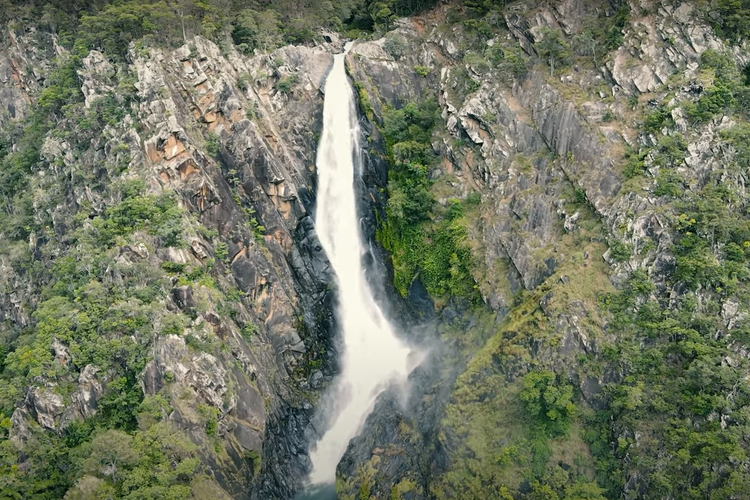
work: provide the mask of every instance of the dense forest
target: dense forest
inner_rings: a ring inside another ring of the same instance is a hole
[[[246,52],[255,50],[268,51],[284,44],[312,42],[322,28],[355,36],[361,32],[388,31],[391,22],[399,16],[409,15],[435,4],[433,0],[371,1],[367,0],[323,1],[254,1],[212,0],[154,1],[133,0],[116,2],[4,2],[0,19],[14,23],[33,22],[60,35],[63,42],[71,46],[78,42],[80,47],[102,49],[111,57],[123,57],[131,41],[143,39],[175,47],[196,34],[218,41],[232,40]]]

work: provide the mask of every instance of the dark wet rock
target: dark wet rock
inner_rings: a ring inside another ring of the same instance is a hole
[[[182,286],[172,289],[172,295],[175,302],[180,309],[187,312],[191,311],[195,308],[196,304],[193,295],[193,290],[191,286]]]

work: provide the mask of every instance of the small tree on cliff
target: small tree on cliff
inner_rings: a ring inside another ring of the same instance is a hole
[[[390,8],[388,4],[384,2],[376,2],[370,5],[370,15],[376,26],[383,27],[386,34],[389,31],[391,22],[396,19],[396,16]]]
[[[568,44],[564,40],[560,31],[547,28],[543,28],[541,31],[542,38],[534,44],[540,57],[544,58],[549,66],[551,75],[554,76],[554,72],[556,67],[565,63],[568,59],[570,55]]]

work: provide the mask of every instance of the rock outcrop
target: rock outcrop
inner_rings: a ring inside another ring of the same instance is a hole
[[[40,151],[43,160],[56,168],[75,172],[81,163],[101,161],[118,167],[125,177],[143,179],[151,193],[174,192],[186,213],[215,237],[191,230],[187,248],[154,249],[148,239],[120,247],[117,259],[123,266],[172,264],[180,269],[213,266],[219,290],[199,284],[175,284],[164,305],[164,314],[174,310],[190,318],[186,331],[154,339],[151,357],[138,381],[145,395],[172,394],[170,420],[204,450],[202,455],[221,487],[237,498],[289,498],[301,485],[306,472],[308,441],[316,435],[310,424],[313,402],[334,368],[329,265],[315,235],[310,216],[315,204],[315,151],[323,104],[322,86],[333,57],[325,47],[284,47],[269,55],[246,58],[235,52],[224,54],[212,43],[198,36],[177,50],[131,51],[129,64],[114,63],[98,51],[89,52],[78,71],[85,108],[92,109],[105,99],[122,100],[122,80],[134,79],[132,100],[120,104],[127,107],[124,120],[107,125],[95,148],[79,153],[70,142],[48,135]],[[30,388],[11,422],[15,442],[22,446],[32,424],[59,433],[74,421],[93,417],[110,381],[107,373],[95,365],[77,366],[65,343],[54,339],[54,357],[75,390],[65,393],[44,380]],[[46,72],[51,56],[33,49],[32,33],[23,37],[13,34],[0,63],[0,124],[23,119],[39,84],[33,71]],[[32,323],[22,302],[33,299],[33,284],[25,280],[0,256],[4,286],[0,296],[0,316],[20,325]],[[78,184],[66,203],[55,208],[53,219],[62,232],[66,215],[85,202],[102,211],[110,202],[88,186]],[[205,429],[205,415],[217,414],[221,453],[212,452]],[[295,82],[289,92],[274,87],[284,77]],[[313,383],[308,363],[313,357],[318,360]],[[231,305],[223,291],[236,289]]]
[[[657,103],[668,98],[674,121],[685,142],[686,158],[678,168],[686,186],[697,192],[710,176],[724,171],[718,164],[726,154],[713,147],[734,123],[721,115],[698,130],[690,130],[679,103],[695,102],[702,54],[708,49],[731,55],[741,68],[747,63],[747,51],[729,46],[696,17],[695,6],[688,3],[631,2],[620,48],[598,58],[599,66],[573,65],[553,75],[540,64],[530,64],[526,75],[508,80],[507,67],[475,64],[461,52],[461,29],[441,30],[443,9],[400,24],[395,31],[413,48],[397,61],[382,52],[383,40],[356,44],[350,62],[352,77],[367,94],[374,121],[379,122],[383,105],[398,107],[404,99],[418,100],[427,85],[438,95],[446,128],[433,146],[443,161],[432,178],[450,180],[441,185],[439,202],[481,192],[481,218],[469,232],[480,264],[474,275],[485,302],[502,326],[478,353],[464,345],[466,355],[456,355],[455,338],[443,333],[440,342],[454,347],[454,352],[437,351],[412,377],[411,393],[405,406],[395,393],[383,398],[339,465],[339,498],[354,498],[365,487],[375,498],[467,498],[483,489],[472,490],[471,481],[486,488],[496,479],[482,469],[499,457],[482,454],[491,449],[498,453],[514,437],[499,430],[476,431],[506,410],[498,386],[506,391],[529,370],[543,366],[563,374],[580,392],[583,403],[597,412],[607,408],[603,387],[623,380],[623,369],[609,369],[592,376],[576,366],[577,359],[601,357],[603,346],[614,341],[597,301],[613,292],[610,280],[618,285],[635,270],[645,270],[663,288],[675,268],[674,235],[668,199],[655,193],[655,181],[635,188],[623,173],[624,151],[656,146],[654,137],[644,136],[632,102]],[[521,2],[508,9],[505,20],[508,32],[485,42],[488,48],[512,39],[536,62],[536,44],[547,28],[572,36],[581,30],[583,2],[566,1],[544,7]],[[640,471],[631,471],[629,492],[638,499]],[[657,177],[659,166],[652,155],[645,159],[651,178]],[[603,2],[589,6],[597,12],[615,12],[613,5]],[[619,241],[631,256],[615,256],[613,241]],[[465,325],[466,336],[481,336],[482,327]],[[459,78],[472,80],[470,93],[461,94]],[[736,301],[722,304],[727,317],[733,317]],[[525,321],[547,333],[525,334]],[[454,386],[449,397],[436,395],[445,384]],[[522,493],[530,487],[505,476]],[[426,77],[416,77],[416,67],[430,69]],[[460,466],[451,462],[461,451],[465,461]],[[685,293],[678,284],[671,297]],[[458,310],[450,321],[467,314]],[[492,447],[481,440],[498,439]],[[466,366],[464,356],[474,359]]]

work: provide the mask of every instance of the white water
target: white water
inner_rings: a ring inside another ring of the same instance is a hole
[[[324,125],[317,156],[318,182],[316,227],[319,238],[338,278],[338,317],[342,332],[344,348],[341,360],[341,373],[333,385],[331,394],[334,405],[330,428],[311,451],[312,470],[310,480],[312,484],[334,483],[337,464],[345,452],[350,440],[357,435],[364,420],[371,411],[376,397],[392,382],[404,381],[408,375],[407,358],[410,352],[396,337],[391,326],[374,300],[365,278],[362,262],[363,249],[356,209],[354,180],[355,152],[359,130],[356,118],[353,93],[346,75],[344,63],[345,54],[337,54],[325,85]]]

